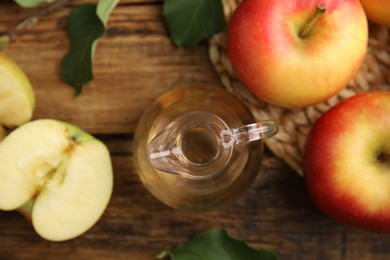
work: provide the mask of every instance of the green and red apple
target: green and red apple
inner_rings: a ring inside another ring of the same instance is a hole
[[[390,92],[371,92],[363,94],[359,94],[341,102],[322,115],[314,124],[308,136],[303,159],[303,168],[306,185],[313,202],[326,214],[332,218],[344,224],[375,232],[390,232]]]
[[[31,220],[34,228],[41,237],[53,241],[62,241],[77,237],[85,232],[95,224],[101,216],[109,203],[113,187],[113,175],[109,152],[104,144],[75,126],[64,122],[48,119],[40,119],[22,125],[5,137],[0,144],[0,210],[19,210]]]
[[[228,53],[234,69],[238,76],[251,91],[263,100],[276,105],[289,108],[301,108],[327,100],[344,88],[355,75],[364,60],[367,48],[368,36],[368,28],[366,15],[359,0],[280,0],[276,1],[262,0],[244,0],[235,11],[230,19],[228,31]]]
[[[31,120],[35,104],[35,99],[31,85],[28,79],[20,67],[6,55],[0,51],[0,125],[4,126],[8,128],[13,128]]]
[[[362,4],[368,18],[370,20],[378,24],[390,27],[390,0],[360,0],[361,4]]]

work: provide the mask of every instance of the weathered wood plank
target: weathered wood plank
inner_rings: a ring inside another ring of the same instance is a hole
[[[219,85],[219,79],[209,61],[206,44],[187,49],[180,49],[173,46],[168,36],[162,17],[162,3],[146,4],[140,4],[144,1],[127,1],[118,6],[114,11],[109,21],[107,34],[98,45],[94,61],[95,80],[88,85],[81,96],[75,98],[73,89],[63,82],[60,72],[60,63],[69,46],[65,30],[67,16],[70,10],[69,6],[46,16],[30,30],[20,35],[17,40],[9,45],[5,52],[15,60],[24,70],[33,84],[37,99],[37,103],[34,118],[55,118],[73,123],[90,132],[96,134],[130,133],[134,130],[137,120],[147,105],[155,98],[166,91],[179,86],[205,83]],[[22,10],[13,4],[0,6],[0,32],[6,32],[20,20],[32,13],[32,10]]]
[[[75,0],[65,8],[45,17],[29,31],[21,34],[17,41],[10,44],[6,52],[24,69],[31,80],[37,96],[37,106],[34,118],[50,117],[64,120],[76,124],[94,134],[106,143],[111,152],[115,174],[114,193],[108,208],[99,222],[83,236],[63,243],[52,243],[38,237],[28,222],[17,213],[0,211],[0,259],[140,259],[152,259],[161,251],[188,240],[196,233],[215,227],[227,228],[234,236],[246,240],[253,246],[273,249],[284,259],[388,259],[390,255],[390,236],[369,233],[341,226],[320,213],[309,199],[303,180],[267,151],[261,172],[248,193],[242,198],[228,207],[215,211],[200,213],[177,211],[164,206],[149,194],[137,177],[132,158],[133,132],[137,121],[147,104],[163,92],[178,86],[204,83],[219,85],[219,80],[208,60],[206,43],[190,49],[178,49],[171,44],[162,18],[162,0],[122,0],[110,18],[107,34],[99,44],[94,62],[95,79],[80,97],[74,97],[73,90],[62,81],[59,68],[60,61],[70,45],[65,33],[66,19],[71,8],[77,5],[97,1]],[[12,2],[0,2],[0,33],[7,31],[36,10],[22,9]]]
[[[82,236],[71,241],[60,243],[53,243],[42,240],[35,233],[28,222],[15,212],[0,212],[0,251],[2,259],[70,259],[139,259],[152,259],[161,251],[188,240],[196,233],[217,227],[227,228],[232,235],[246,240],[254,247],[274,249],[284,259],[383,259],[389,255],[390,236],[373,234],[344,227],[330,220],[319,212],[308,199],[302,179],[267,153],[261,172],[250,190],[245,196],[226,208],[204,213],[196,213],[173,210],[163,205],[150,195],[140,182],[136,174],[131,156],[113,156],[115,175],[115,189],[109,206],[102,218],[92,229]]]

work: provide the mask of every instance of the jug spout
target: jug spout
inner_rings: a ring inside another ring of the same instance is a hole
[[[134,134],[134,163],[141,181],[153,195],[167,205],[179,209],[202,211],[214,209],[225,205],[241,196],[250,188],[259,172],[264,149],[262,140],[273,136],[279,131],[276,123],[272,121],[263,121],[257,122],[243,102],[223,88],[211,86],[192,86],[194,87],[176,88],[166,93],[150,104],[140,119]]]
[[[155,136],[148,145],[147,150],[148,158],[151,165],[156,169],[163,172],[181,175],[188,178],[197,179],[205,178],[224,169],[228,163],[231,157],[234,145],[243,144],[257,140],[269,138],[275,135],[278,131],[278,125],[273,121],[263,121],[231,129],[226,124],[222,119],[215,115],[204,111],[195,111],[183,115],[177,118],[169,124],[167,128]]]
[[[182,171],[181,166],[177,161],[180,160],[181,152],[179,147],[175,143],[176,141],[174,136],[169,133],[169,131],[163,131],[154,138],[152,140],[149,144],[147,148],[148,157],[149,161],[154,168],[163,172],[165,172],[177,174],[181,174]]]

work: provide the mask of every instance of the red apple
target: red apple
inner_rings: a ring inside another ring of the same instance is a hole
[[[326,214],[332,218],[344,224],[375,232],[390,232],[390,92],[372,92],[357,95],[343,101],[322,115],[314,124],[308,136],[303,161],[304,178],[310,195],[315,204]]]
[[[370,20],[374,22],[385,26],[390,27],[390,0],[360,0],[361,4],[362,4],[368,18]]]
[[[235,11],[229,23],[228,36],[228,52],[233,66],[237,74],[250,90],[262,99],[279,106],[291,108],[300,108],[324,101],[334,95],[347,85],[359,68],[364,59],[367,47],[368,35],[367,19],[359,0],[280,0],[276,1],[260,0],[244,0]]]

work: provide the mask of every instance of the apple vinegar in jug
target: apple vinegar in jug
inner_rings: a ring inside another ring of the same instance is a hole
[[[177,209],[200,210],[210,210],[224,205],[243,195],[249,188],[260,169],[263,150],[263,144],[262,140],[250,142],[248,133],[249,124],[255,122],[253,116],[240,100],[226,91],[217,87],[197,86],[174,89],[161,96],[148,107],[140,119],[135,132],[134,153],[135,163],[139,177],[147,189],[158,199],[167,205]],[[270,137],[276,133],[277,127],[273,124],[267,122],[264,136]],[[229,134],[232,129],[237,130],[236,136],[245,140],[238,144]],[[255,130],[260,129],[257,124]]]

